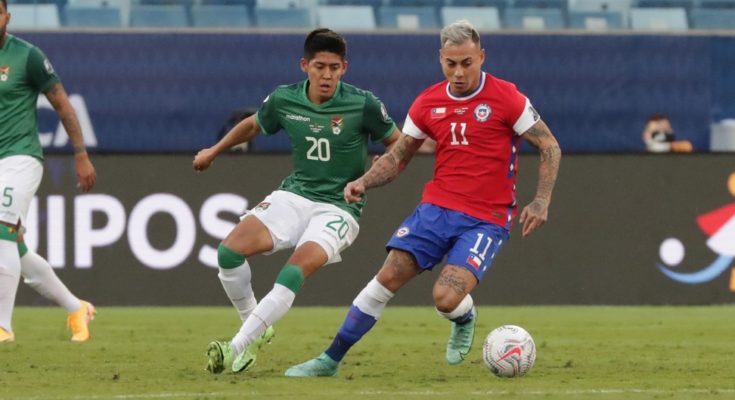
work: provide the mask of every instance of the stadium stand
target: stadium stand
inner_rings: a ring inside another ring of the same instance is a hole
[[[216,5],[195,5],[191,7],[192,26],[197,27],[248,27],[252,26],[251,18],[247,8],[243,5],[224,5],[226,4]]]
[[[131,4],[131,0],[69,0],[66,6],[68,8],[76,8],[105,9],[109,8],[118,9],[120,13],[121,26],[125,27],[129,25]],[[69,21],[65,20],[67,25],[69,25]],[[103,18],[110,18],[108,15]]]
[[[53,29],[61,27],[58,5],[48,3],[46,4],[14,4],[11,11],[12,19],[12,27],[20,29],[28,28],[47,29]]]
[[[492,7],[474,7],[470,6],[464,7],[460,7],[446,6],[441,9],[441,13],[442,25],[446,25],[460,19],[466,19],[472,23],[479,31],[493,30],[497,30],[501,28],[500,16],[498,8]]]
[[[379,26],[383,28],[393,28],[413,30],[418,29],[434,29],[439,27],[439,23],[437,17],[435,7],[414,7],[384,6],[379,8],[378,15]]]
[[[327,26],[337,30],[341,29],[362,30],[374,30],[376,27],[375,15],[372,7],[368,6],[317,6],[317,21],[320,26]]]
[[[315,26],[315,17],[312,9],[306,8],[263,8],[256,6],[254,10],[256,23],[259,27],[282,28],[309,28]]]
[[[611,29],[622,29],[624,26],[622,13],[615,11],[569,11],[569,28],[582,29],[593,31],[603,31]]]
[[[121,9],[114,7],[95,8],[89,7],[66,6],[64,15],[65,25],[71,27],[86,27],[109,28],[119,28],[123,26]]]
[[[130,26],[135,27],[164,27],[168,28],[185,27],[189,26],[187,10],[185,4],[159,5],[133,5],[131,9],[130,22]]]
[[[507,8],[505,12],[505,27],[514,29],[531,30],[560,29],[565,28],[565,23],[563,13],[561,9],[553,8]]]
[[[686,10],[682,8],[631,8],[631,27],[633,30],[656,31],[680,31],[688,29]]]
[[[690,14],[691,24],[691,28],[696,29],[727,29],[731,30],[735,29],[735,8],[727,9],[693,9]]]

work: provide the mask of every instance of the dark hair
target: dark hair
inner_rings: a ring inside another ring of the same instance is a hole
[[[647,117],[646,122],[645,120],[646,125],[650,122],[665,120],[669,120],[669,119],[668,115],[661,113],[653,113]]]
[[[1,3],[3,4],[5,9],[7,10],[7,0],[0,0],[0,4]]]
[[[346,56],[346,51],[347,45],[345,39],[335,32],[327,28],[321,28],[311,31],[306,38],[304,44],[304,57],[307,61],[313,59],[318,52],[330,52],[338,55],[344,60]]]

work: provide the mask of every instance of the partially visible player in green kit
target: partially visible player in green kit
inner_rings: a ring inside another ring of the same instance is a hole
[[[27,247],[23,239],[27,214],[31,202],[40,184],[43,173],[43,154],[38,135],[37,118],[37,101],[40,93],[44,94],[57,113],[72,143],[79,188],[85,193],[95,185],[96,172],[87,154],[79,122],[62,84],[43,52],[32,44],[7,33],[7,27],[11,19],[6,0],[0,0],[0,343],[15,341],[15,335],[10,324],[20,277],[40,294],[66,309],[68,313],[67,322],[72,332],[72,341],[80,342],[87,341],[90,337],[88,326],[96,311],[93,305],[74,296],[55,274],[48,262]]]
[[[368,141],[381,142],[388,146],[397,140],[401,133],[387,113],[381,101],[371,93],[340,81],[347,68],[345,40],[331,29],[316,29],[307,35],[300,67],[307,75],[307,80],[290,85],[280,86],[265,99],[259,111],[236,126],[214,146],[200,151],[194,158],[193,169],[203,170],[209,167],[217,155],[233,146],[250,140],[260,133],[269,135],[285,129],[291,141],[294,170],[279,187],[245,215],[218,247],[219,278],[228,296],[240,315],[243,325],[230,342],[213,341],[209,345],[207,370],[216,374],[228,369],[235,373],[247,370],[254,365],[258,349],[274,335],[272,325],[287,313],[305,279],[325,265],[341,261],[340,253],[354,242],[359,230],[358,220],[365,202],[347,203],[342,196],[346,183],[361,176],[365,169]],[[296,248],[281,270],[271,291],[257,303],[251,287],[251,270],[246,258],[258,254],[269,254],[286,248]]]

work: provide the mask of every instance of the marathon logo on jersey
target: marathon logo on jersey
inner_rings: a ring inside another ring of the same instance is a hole
[[[466,112],[468,108],[466,107],[459,107],[461,108],[456,108],[454,111],[455,114],[460,115],[464,115]]]
[[[477,106],[474,111],[474,115],[475,119],[479,122],[486,122],[489,118],[492,112],[491,107],[484,103]]]
[[[431,117],[432,119],[436,119],[443,118],[446,114],[446,107],[438,107],[436,108],[432,108],[431,111]]]
[[[11,66],[0,66],[0,81],[3,82],[7,81],[9,79],[10,67]]]
[[[338,135],[340,134],[343,128],[343,124],[344,120],[342,116],[335,116],[331,117],[331,126],[333,134]]]

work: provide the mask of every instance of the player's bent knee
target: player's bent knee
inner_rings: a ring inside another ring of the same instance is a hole
[[[218,264],[221,268],[226,269],[232,269],[240,266],[244,264],[245,260],[245,255],[238,253],[222,244],[219,244],[217,253],[218,259]]]

